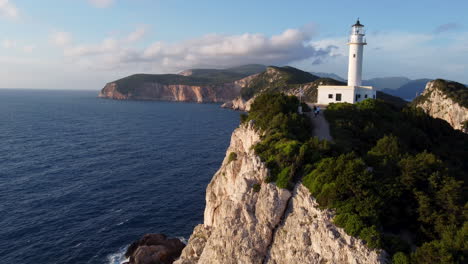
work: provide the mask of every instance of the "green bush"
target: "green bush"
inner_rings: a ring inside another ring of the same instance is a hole
[[[281,188],[289,188],[291,183],[292,177],[292,172],[291,167],[286,167],[278,174],[276,182],[276,185]]]
[[[233,161],[237,160],[237,153],[233,152],[231,152],[228,157],[228,163],[232,162]]]
[[[359,237],[366,241],[369,248],[380,248],[382,247],[381,234],[376,228],[375,226],[370,226],[372,227],[367,227],[362,229],[359,235]]]
[[[261,188],[261,185],[259,183],[255,183],[252,187],[253,191],[255,192],[259,192]]]
[[[393,255],[392,264],[410,264],[409,258],[405,253],[401,252],[397,252],[397,253]]]
[[[244,113],[243,112],[240,116],[240,120],[241,124],[243,124],[247,121],[248,117],[248,115]]]

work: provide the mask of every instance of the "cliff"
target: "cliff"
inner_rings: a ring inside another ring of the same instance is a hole
[[[132,99],[137,100],[160,100],[169,101],[202,102],[224,102],[229,101],[235,98],[239,95],[242,88],[259,72],[263,71],[266,67],[262,65],[246,65],[227,69],[197,69],[187,70],[177,74],[135,74],[109,83],[99,92],[99,97],[120,100]]]
[[[422,108],[426,113],[435,118],[439,118],[445,120],[454,128],[459,130],[463,130],[466,132],[466,128],[463,127],[463,123],[468,122],[468,88],[462,84],[439,79],[428,82],[424,91],[421,95],[414,100],[413,105]]]
[[[200,103],[205,102],[223,102],[231,100],[237,96],[242,87],[236,84],[236,82],[216,85],[189,85],[167,84],[163,84],[155,82],[144,82],[133,87],[132,91],[122,92],[119,88],[119,84],[114,82],[106,85],[99,94],[99,98],[105,98],[121,100],[125,100],[129,99],[136,100],[154,100],[173,101],[196,102]]]
[[[260,135],[254,128],[254,123],[251,121],[234,131],[224,161],[206,189],[206,206],[204,216],[204,223],[196,227],[179,260],[175,262],[179,264],[206,263],[359,263],[384,263],[386,253],[368,249],[363,241],[349,236],[344,231],[333,224],[333,211],[320,209],[308,190],[301,183],[297,184],[292,192],[286,189],[279,188],[274,184],[264,182],[269,172],[266,166],[254,152],[253,147],[260,139]]]
[[[229,108],[235,110],[242,111],[246,111],[246,112],[250,111],[251,106],[255,98],[255,97],[252,98],[248,100],[244,100],[242,97],[238,96],[238,97],[221,105],[222,108]]]

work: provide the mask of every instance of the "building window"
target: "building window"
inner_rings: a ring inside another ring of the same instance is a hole
[[[342,97],[342,94],[336,94],[336,101],[341,101]]]
[[[368,96],[369,95],[365,94],[365,98],[368,98]]]
[[[328,98],[330,99],[333,99],[333,94],[328,94]]]
[[[353,54],[353,58],[356,58],[356,54]]]

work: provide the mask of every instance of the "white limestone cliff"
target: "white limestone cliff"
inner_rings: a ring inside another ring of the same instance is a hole
[[[243,111],[247,112],[250,111],[251,106],[254,101],[255,97],[248,100],[247,101],[241,98],[243,97],[239,96],[237,97],[231,101],[229,101],[221,105],[222,108],[229,108],[234,110]]]
[[[454,129],[463,130],[462,123],[468,120],[468,108],[464,107],[446,95],[438,86],[444,85],[443,81],[438,80],[428,82],[424,91],[421,95],[422,100],[416,100],[416,106],[422,108],[426,113],[435,118],[439,118],[447,121]]]
[[[349,236],[333,224],[333,213],[328,210],[321,210],[307,189],[299,183],[292,192],[278,188],[275,184],[263,182],[269,171],[252,148],[261,138],[252,121],[234,131],[224,161],[207,188],[204,223],[196,227],[177,264],[212,263],[232,264],[237,263],[351,263],[384,263],[386,253],[368,249],[363,241]]]

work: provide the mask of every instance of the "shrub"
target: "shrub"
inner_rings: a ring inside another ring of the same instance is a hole
[[[378,232],[375,226],[370,226],[372,227],[367,227],[362,229],[359,236],[361,238],[367,242],[368,247],[373,248],[380,248],[382,247],[381,236],[380,232]]]
[[[259,192],[261,188],[261,185],[259,183],[255,183],[252,187],[253,191],[255,192]]]
[[[237,160],[237,153],[233,152],[231,152],[228,157],[228,163],[232,162],[233,161]]]
[[[240,120],[241,124],[243,124],[247,121],[248,117],[248,115],[244,113],[243,112],[240,116]]]
[[[393,255],[392,264],[410,264],[409,258],[405,253],[401,252],[397,252],[397,253]]]
[[[289,188],[290,186],[289,187],[292,177],[292,172],[291,167],[286,167],[278,174],[276,182],[276,185],[281,188]]]

